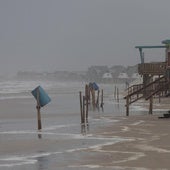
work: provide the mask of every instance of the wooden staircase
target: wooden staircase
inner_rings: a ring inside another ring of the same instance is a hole
[[[127,93],[125,97],[123,98],[126,99],[128,98],[128,103],[131,104],[142,98],[145,98],[147,100],[151,98],[152,96],[157,95],[165,95],[168,89],[168,83],[167,79],[163,76],[164,77],[161,77],[157,79],[156,80],[151,82],[144,86],[144,84],[139,84],[130,86],[127,90]]]
[[[163,76],[147,84],[146,85],[142,84],[133,85],[127,89],[127,93],[124,99],[126,99],[126,116],[129,116],[129,105],[133,103],[142,98],[146,98],[144,99],[146,100],[150,99],[149,110],[149,114],[152,114],[153,102],[153,96],[159,95],[166,96],[169,89],[169,82],[165,76]]]

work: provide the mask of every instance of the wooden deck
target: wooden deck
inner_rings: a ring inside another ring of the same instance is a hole
[[[148,74],[153,75],[164,75],[166,71],[166,62],[155,62],[153,63],[148,63],[138,64],[138,73],[141,75],[150,75]]]

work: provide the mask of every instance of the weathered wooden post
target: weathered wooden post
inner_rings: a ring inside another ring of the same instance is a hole
[[[84,95],[82,98],[82,94],[80,90],[79,94],[80,102],[80,108],[81,122],[81,133],[84,134],[86,133],[85,122],[87,121],[85,120],[86,118],[85,114],[86,116],[85,109],[85,100],[86,100]]]
[[[103,99],[103,88],[101,91],[101,102],[100,106],[102,109],[104,104]]]
[[[126,116],[129,116],[129,96],[127,96],[126,99]]]
[[[161,92],[159,92],[159,104],[161,101]],[[159,76],[159,86],[160,84],[160,74]]]
[[[85,111],[86,115],[86,123],[88,126],[88,96],[86,96],[85,99],[86,103],[85,101],[86,107],[86,113]]]
[[[91,99],[90,92],[91,94],[91,92],[89,84],[88,87],[88,101],[90,105]]]
[[[95,90],[93,89],[91,89],[92,97],[92,102],[93,108],[95,111]]]
[[[149,110],[149,114],[152,114],[153,112],[153,96],[150,97]]]
[[[99,107],[99,98],[100,90],[98,90],[97,93],[96,106],[98,109]]]
[[[85,100],[84,98],[85,102],[84,103],[86,107],[85,108],[85,123],[89,124],[88,123],[88,106],[89,102],[88,104],[89,96],[89,87],[86,83],[85,88]]]
[[[119,103],[119,88],[117,88],[117,100]]]
[[[37,119],[38,123],[37,121],[38,125],[38,130],[42,129],[41,121],[41,117],[40,108],[41,110],[40,102],[40,98],[39,100],[40,95],[39,88],[36,89],[37,93],[37,107],[36,105],[37,111]]]
[[[83,122],[83,112],[82,99],[82,94],[80,90],[79,94],[80,104],[80,109],[81,121],[81,125]]]
[[[85,113],[86,115],[85,110],[85,99],[86,101],[85,96],[83,96],[83,110],[82,108],[83,112],[83,122],[81,123],[85,124],[85,120],[86,116]]]
[[[116,101],[116,95],[117,87],[115,85],[114,94],[114,98]]]
[[[85,96],[87,99],[88,101],[89,99],[89,85],[87,83],[85,86]]]

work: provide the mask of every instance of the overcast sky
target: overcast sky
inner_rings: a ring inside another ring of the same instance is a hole
[[[85,70],[92,65],[106,65],[111,66],[119,64],[127,66],[136,64],[140,62],[138,50],[133,47],[139,45],[161,45],[161,41],[170,38],[170,0],[0,0],[0,73],[5,73],[16,72],[19,70],[50,71],[59,70]],[[163,54],[159,48],[154,56],[152,53],[150,60],[163,59]]]

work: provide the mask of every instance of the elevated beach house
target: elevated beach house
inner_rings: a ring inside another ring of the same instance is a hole
[[[138,73],[142,76],[143,80],[142,83],[138,84],[133,84],[132,86],[128,87],[127,92],[124,98],[126,99],[126,114],[128,117],[129,113],[129,105],[137,101],[142,98],[149,101],[149,114],[152,114],[153,102],[153,98],[156,97],[161,97],[166,96],[166,97],[170,96],[170,40],[165,40],[161,42],[164,45],[156,46],[136,46],[136,47],[139,51],[141,62],[138,66]],[[155,62],[145,63],[144,52],[143,54],[143,49],[152,49],[159,48],[164,48],[165,50],[165,54],[164,61],[160,62]]]

